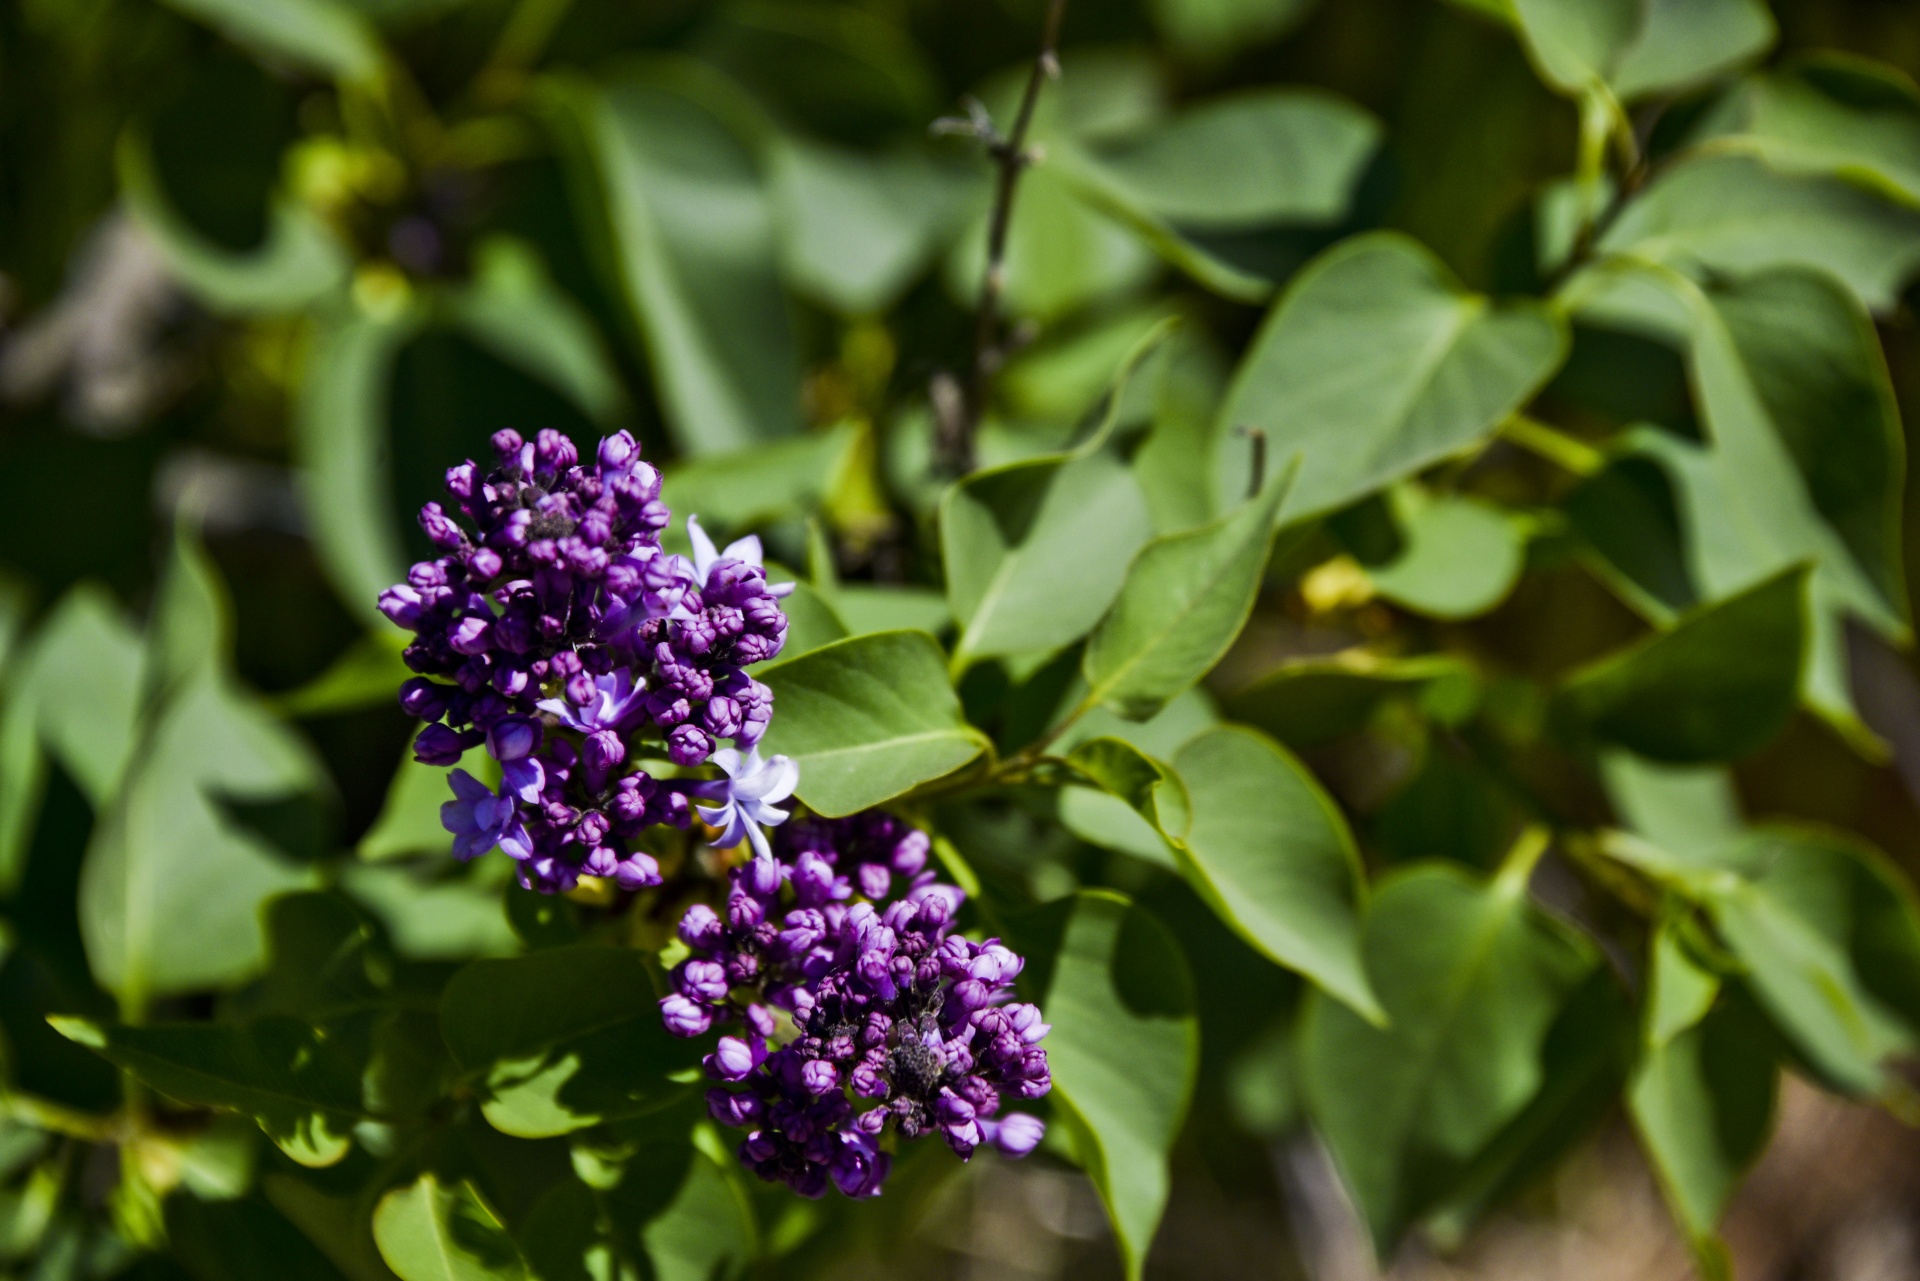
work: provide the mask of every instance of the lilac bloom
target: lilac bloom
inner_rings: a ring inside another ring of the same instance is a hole
[[[599,730],[616,730],[639,710],[645,693],[644,683],[635,683],[629,670],[622,668],[610,674],[591,677],[592,692],[583,705],[576,708],[567,698],[542,700],[535,705],[541,710],[550,713],[571,729],[589,734]]]
[[[744,754],[730,747],[714,752],[712,760],[724,771],[728,778],[698,785],[693,792],[702,799],[723,801],[718,806],[696,806],[700,818],[723,831],[710,843],[717,849],[733,848],[748,839],[759,857],[771,858],[771,848],[761,827],[782,824],[790,813],[773,807],[793,794],[800,773],[796,763],[781,754],[763,761],[756,747]]]
[[[454,769],[448,779],[457,799],[441,805],[441,820],[444,828],[454,835],[454,854],[462,860],[471,859],[499,845],[513,857],[524,858],[531,848],[519,819],[516,804],[512,796],[498,795],[463,769]]]
[[[714,566],[722,560],[733,560],[764,570],[762,545],[757,535],[748,535],[729,544],[723,551],[718,549],[700,525],[697,515],[689,514],[687,521],[687,532],[694,551],[695,581],[704,587]],[[765,592],[772,597],[785,597],[795,590],[795,583],[768,584]]]

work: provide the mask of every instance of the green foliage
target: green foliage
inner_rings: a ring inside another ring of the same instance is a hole
[[[694,514],[719,540],[758,535],[789,620],[763,753],[792,758],[803,818],[888,809],[932,836],[933,868],[966,890],[958,928],[1017,947],[1051,1030],[1042,1165],[1092,1187],[1111,1230],[1062,1264],[1175,1275],[1192,1261],[1155,1242],[1229,1239],[1201,1187],[1226,1189],[1251,1222],[1300,1222],[1299,1191],[1242,1167],[1274,1143],[1324,1142],[1383,1264],[1411,1237],[1444,1254],[1624,1112],[1704,1277],[1732,1275],[1721,1226],[1768,1141],[1785,1073],[1910,1116],[1920,1005],[1905,455],[1920,366],[1903,326],[1920,266],[1920,116],[1915,17],[1794,0],[1140,0],[1066,6],[1058,59],[1034,61],[1046,4],[632,6],[617,0],[107,0],[26,4],[0,22],[1,119],[0,266],[0,460],[15,483],[0,518],[0,1267],[7,1276],[347,1277],[354,1281],[714,1281],[985,1267],[1003,1158],[893,1139],[886,1197],[802,1203],[758,1182],[702,1107],[708,1037],[670,1037],[658,1006],[687,950],[673,926],[733,865],[703,825],[648,836],[668,887],[636,894],[594,877],[564,897],[521,890],[500,854],[458,864],[441,820],[449,768],[415,762],[391,700],[411,669],[376,597],[430,550],[413,516],[496,430],[632,431],[662,473],[676,551]],[[710,779],[646,749],[628,762],[664,780]],[[477,745],[460,766],[492,787],[499,766]]]

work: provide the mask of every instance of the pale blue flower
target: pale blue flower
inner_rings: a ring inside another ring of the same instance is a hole
[[[695,807],[703,820],[723,831],[710,844],[719,849],[734,848],[746,839],[760,858],[771,858],[771,849],[762,826],[774,826],[786,821],[790,812],[773,807],[793,794],[799,778],[799,767],[789,758],[780,754],[763,761],[756,747],[743,754],[735,748],[725,748],[715,752],[712,759],[728,777],[699,785],[691,791],[702,799],[722,801],[720,805]]]

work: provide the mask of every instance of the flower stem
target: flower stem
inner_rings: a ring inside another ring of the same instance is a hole
[[[966,474],[974,465],[974,440],[993,378],[1005,356],[1000,330],[1000,311],[1005,282],[1005,259],[1014,199],[1021,173],[1034,161],[1025,145],[1043,83],[1059,74],[1057,48],[1067,0],[1049,0],[1038,52],[1026,84],[1012,128],[1004,137],[988,137],[988,150],[998,167],[994,200],[989,221],[985,270],[977,308],[971,367],[964,400],[949,439],[943,441],[946,465],[954,474]]]

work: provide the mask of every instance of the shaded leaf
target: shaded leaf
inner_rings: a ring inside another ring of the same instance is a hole
[[[1794,60],[1779,70],[1746,80],[1717,104],[1695,132],[1696,139],[1711,149],[1750,152],[1785,173],[1836,174],[1908,205],[1920,204],[1920,100],[1912,81],[1879,64],[1848,55],[1826,54]]]
[[[118,148],[118,178],[127,209],[158,251],[170,275],[211,311],[240,315],[295,311],[334,292],[345,283],[352,265],[349,254],[336,235],[310,210],[286,196],[275,197],[270,204],[265,241],[256,249],[242,253],[227,250],[203,237],[175,210],[163,188],[146,140],[129,134]]]
[[[752,154],[713,110],[686,93],[658,68],[634,70],[600,88],[580,79],[566,82],[552,96],[578,138],[575,156],[591,180],[577,185],[589,224],[603,228],[627,306],[645,342],[665,417],[682,452],[699,457],[799,430],[798,360],[788,314],[776,275],[772,209]]]
[[[604,1121],[643,1114],[676,1099],[682,1091],[665,1077],[698,1058],[692,1047],[664,1030],[647,964],[636,951],[578,945],[546,949],[516,957],[481,960],[467,965],[448,984],[441,1002],[441,1032],[456,1064],[481,1090],[486,1120],[504,1133],[527,1138],[569,1133]]]
[[[285,1016],[269,1016],[244,1024],[197,1023],[107,1027],[76,1018],[54,1018],[55,1029],[130,1071],[160,1093],[186,1104],[233,1109],[254,1117],[282,1150],[303,1164],[321,1166],[340,1160],[351,1146],[349,1126],[362,1115],[358,1066],[342,1047],[311,1026]]]
[[[1270,960],[1301,973],[1366,1018],[1378,1022],[1384,1015],[1362,967],[1360,913],[1366,894],[1359,856],[1344,817],[1302,764],[1264,735],[1241,728],[1224,725],[1192,737],[1172,759],[1191,808],[1191,823],[1175,843],[1184,876],[1227,924]]]
[[[1380,594],[1405,608],[1434,617],[1454,619],[1473,617],[1497,606],[1513,588],[1523,567],[1525,536],[1511,515],[1485,500],[1462,496],[1425,497],[1410,486],[1393,491],[1406,549],[1387,564],[1369,567],[1366,574]]]
[[[384,54],[373,28],[352,6],[332,0],[166,0],[172,7],[213,27],[231,39],[263,55],[343,80],[370,81],[380,76]]]
[[[1782,174],[1751,157],[1706,155],[1673,167],[1632,200],[1596,244],[1601,253],[1631,254],[1701,276],[1744,276],[1779,267],[1808,267],[1837,276],[1873,311],[1888,310],[1920,261],[1920,212],[1901,208],[1872,193],[1838,179]]]
[[[563,392],[585,415],[603,426],[612,423],[626,407],[626,397],[611,358],[587,314],[551,280],[537,251],[524,241],[508,236],[491,236],[476,246],[472,283],[453,294],[447,305],[452,321],[505,360]]]
[[[395,356],[419,322],[411,313],[385,319],[343,309],[317,316],[310,329],[305,371],[293,406],[292,427],[302,495],[322,564],[343,603],[371,626],[382,629],[393,626],[375,608],[379,593],[403,578],[407,564],[393,513],[394,505],[388,467],[388,380]]]
[[[1567,996],[1598,961],[1593,948],[1526,902],[1523,862],[1488,884],[1441,864],[1414,867],[1380,883],[1365,921],[1367,974],[1390,1022],[1378,1028],[1317,992],[1308,995],[1297,1040],[1302,1084],[1310,1115],[1330,1145],[1382,1257],[1389,1256],[1404,1227],[1450,1191],[1454,1177],[1532,1100],[1542,1083],[1541,1052],[1547,1032]]]
[[[1708,1276],[1717,1265],[1725,1277],[1725,1248],[1716,1237],[1717,1223],[1745,1173],[1764,1146],[1772,1125],[1778,1074],[1772,1036],[1757,1008],[1737,988],[1721,995],[1719,980],[1691,959],[1669,925],[1654,935],[1646,1026],[1640,1060],[1627,1094],[1628,1110],[1676,1220],[1692,1244]]]
[[[1759,748],[1785,727],[1796,703],[1805,651],[1806,569],[1792,569],[1736,596],[1688,614],[1673,627],[1577,672],[1559,691],[1560,705],[1598,736],[1656,761],[1682,763],[1735,759]]]
[[[1097,890],[1080,892],[1033,923],[1036,931],[1060,930],[1042,1005],[1054,1028],[1046,1040],[1056,1113],[1073,1130],[1074,1148],[1105,1204],[1128,1276],[1137,1280],[1166,1204],[1170,1183],[1167,1158],[1187,1109],[1198,1068],[1199,1045],[1191,979],[1177,943],[1153,917],[1115,892]]]

